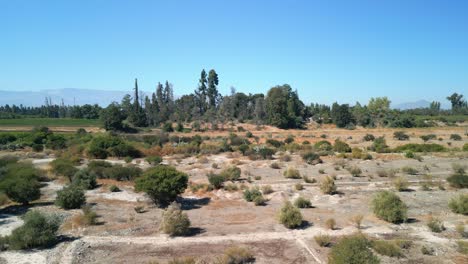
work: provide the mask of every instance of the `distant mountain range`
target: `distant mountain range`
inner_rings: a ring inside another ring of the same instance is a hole
[[[65,89],[32,91],[4,91],[0,90],[0,105],[4,105],[6,104],[13,105],[36,106],[44,105],[46,97],[50,97],[53,104],[61,104],[63,98],[63,100],[65,105],[70,105],[97,104],[102,106],[106,106],[114,101],[119,102],[122,100],[123,96],[132,91],[118,91],[96,90],[69,88],[63,88]]]
[[[418,100],[420,101],[402,103],[394,105],[392,108],[397,109],[403,110],[421,108],[425,108],[430,106],[430,102],[425,100]]]

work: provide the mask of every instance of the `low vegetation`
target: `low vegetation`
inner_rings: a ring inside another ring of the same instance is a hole
[[[301,226],[302,224],[303,218],[301,213],[299,209],[295,207],[289,202],[285,202],[281,209],[279,213],[279,220],[281,224],[290,229],[296,228]]]
[[[401,199],[395,193],[388,191],[379,191],[374,197],[372,201],[372,208],[375,215],[380,218],[388,222],[395,223],[399,223],[403,222],[407,220],[407,207]]]
[[[186,213],[182,211],[177,203],[172,203],[163,213],[161,225],[161,230],[165,233],[171,236],[182,236],[190,234],[190,221]]]
[[[361,234],[342,237],[337,244],[333,246],[329,255],[329,260],[328,258],[330,264],[356,264],[361,263],[372,264],[376,264],[380,263],[379,259],[374,255],[370,248],[372,245],[370,241]]]

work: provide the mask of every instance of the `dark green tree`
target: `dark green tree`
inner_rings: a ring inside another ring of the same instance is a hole
[[[107,108],[101,110],[100,117],[104,127],[107,130],[114,131],[118,131],[123,129],[123,121],[126,117],[118,104],[114,102],[110,104]]]
[[[265,100],[265,106],[266,110],[267,122],[272,125],[276,126],[280,128],[300,128],[303,126],[303,122],[302,115],[304,107],[303,103],[298,98],[297,92],[293,92],[289,85],[286,84],[281,86],[277,86],[270,89]]]
[[[207,90],[208,104],[209,108],[215,109],[217,106],[218,102],[220,98],[220,95],[217,88],[219,81],[218,75],[214,69],[209,70],[208,79],[208,86]]]

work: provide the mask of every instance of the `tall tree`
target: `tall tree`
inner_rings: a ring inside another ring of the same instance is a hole
[[[207,92],[209,108],[215,109],[217,105],[220,97],[217,87],[219,83],[218,75],[214,69],[213,69],[209,71],[208,78],[208,85]]]
[[[270,89],[265,100],[267,119],[268,123],[272,125],[276,126],[280,128],[301,128],[304,122],[301,114],[303,110],[303,103],[299,99],[296,92],[293,92],[289,85],[286,84],[281,86],[277,86]]]
[[[205,112],[207,108],[206,100],[207,94],[207,75],[204,69],[203,69],[200,75],[199,84],[199,85],[196,91],[195,90],[195,95],[197,100],[197,104],[199,109],[199,115],[202,116]]]

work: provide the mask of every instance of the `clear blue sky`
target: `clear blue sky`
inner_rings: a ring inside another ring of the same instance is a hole
[[[31,90],[73,88],[119,90],[131,90],[135,76],[139,79],[140,87],[147,91],[154,89],[157,82],[168,80],[173,83],[176,96],[191,92],[196,88],[200,70],[215,68],[220,78],[220,91],[224,94],[229,93],[231,85],[241,92],[265,92],[274,85],[288,83],[298,91],[304,102],[366,102],[370,97],[388,95],[393,102],[406,102],[420,99],[441,100],[454,91],[468,95],[468,1],[398,0],[336,1],[332,0],[276,1],[191,1],[187,0],[147,1],[48,1],[0,0],[0,90]]]

